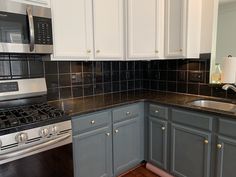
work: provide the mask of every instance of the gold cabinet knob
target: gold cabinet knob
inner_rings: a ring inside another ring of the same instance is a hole
[[[115,133],[118,133],[119,131],[120,130],[115,130]]]
[[[184,51],[182,50],[184,49],[179,49],[180,52]]]
[[[87,50],[87,53],[91,53],[91,50]]]
[[[221,144],[217,144],[217,148],[220,149],[222,148],[222,145]]]
[[[100,50],[96,50],[96,53],[100,53]]]
[[[166,128],[164,126],[160,128],[163,130],[163,132]]]
[[[95,120],[93,120],[92,119],[91,124],[95,124]]]
[[[204,141],[205,144],[209,144],[209,141],[208,140],[204,140]]]
[[[157,50],[155,50],[155,53],[159,53],[159,51]]]
[[[110,133],[106,133],[106,136],[110,136]]]

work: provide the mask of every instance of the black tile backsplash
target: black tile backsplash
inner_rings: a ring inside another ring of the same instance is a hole
[[[226,92],[218,86],[209,85],[210,55],[206,54],[201,55],[200,59],[187,59],[169,60],[147,61],[107,61],[101,62],[67,61],[58,62],[52,61],[42,61],[43,56],[37,55],[0,54],[0,79],[17,79],[26,78],[45,77],[46,79],[48,90],[48,99],[51,100],[63,99],[77,97],[82,97],[100,94],[125,91],[131,90],[142,89],[176,92],[210,96],[235,99],[236,98],[235,94],[230,91]]]

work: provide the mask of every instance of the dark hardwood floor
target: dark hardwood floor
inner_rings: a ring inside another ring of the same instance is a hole
[[[158,176],[145,168],[145,166],[141,166],[137,168],[132,171],[129,171],[131,172],[125,174],[119,177],[161,177],[159,176]]]

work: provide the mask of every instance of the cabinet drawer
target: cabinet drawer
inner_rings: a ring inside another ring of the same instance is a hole
[[[138,116],[140,112],[139,113],[140,109],[139,111],[139,105],[137,104],[135,105],[127,106],[122,108],[116,109],[113,111],[113,120],[114,122],[118,122],[124,120],[133,118]]]
[[[150,104],[149,109],[149,114],[155,117],[163,118],[164,119],[168,119],[168,108],[156,105]]]
[[[233,137],[236,138],[236,121],[232,121],[223,119],[219,119],[219,134],[220,134]]]
[[[207,130],[212,130],[212,117],[203,114],[191,112],[180,110],[173,109],[172,112],[172,121],[178,123],[192,126],[193,127],[199,128]]]
[[[111,120],[109,112],[104,112],[95,114],[89,115],[87,115],[72,119],[73,132],[77,133],[80,132],[85,131],[85,130],[94,128],[98,127],[105,126],[111,123]]]

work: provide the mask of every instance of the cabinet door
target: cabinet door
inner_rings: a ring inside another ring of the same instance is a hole
[[[128,37],[127,41],[128,47],[128,58],[158,58],[161,51],[161,47],[163,43],[163,38],[162,40],[163,32],[163,19],[162,18],[164,14],[162,14],[164,6],[161,0],[145,0],[147,1],[139,0],[128,0],[128,6],[127,10],[128,18],[127,23]]]
[[[235,140],[228,138],[222,137],[218,137],[217,152],[218,159],[217,164],[217,177],[235,177],[236,171],[236,140]]]
[[[165,56],[168,57],[184,57],[186,54],[186,46],[187,22],[187,0],[166,0],[166,8],[165,21],[166,25],[165,26]]]
[[[111,130],[108,126],[104,128],[98,129],[93,131],[87,132],[73,137],[73,143],[74,161],[75,177],[111,177],[112,175],[112,141]]]
[[[52,9],[53,23],[54,45],[54,59],[87,59],[91,57],[93,48],[92,43],[93,39],[92,38],[92,4],[91,0],[70,0],[64,1],[52,0],[51,3]]]
[[[123,23],[123,13],[124,10],[123,5],[123,0],[93,0],[94,18],[94,31],[95,55],[95,59],[122,59],[123,57]]]
[[[155,166],[156,165],[165,169],[167,169],[167,123],[166,121],[162,121],[158,119],[149,117],[149,159],[152,164],[153,162]]]
[[[180,125],[172,124],[171,133],[171,172],[175,175],[179,177],[210,177],[210,164],[211,138],[211,134],[206,132],[190,128],[185,127]]]
[[[141,161],[140,156],[141,158],[141,141],[140,139],[141,135],[140,131],[139,118],[134,118],[136,119],[133,119],[114,124],[113,129],[114,129],[113,142],[113,146],[114,152],[113,150],[114,164],[114,172],[116,176],[128,170],[136,165]]]

